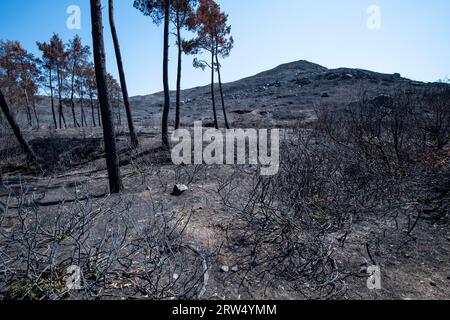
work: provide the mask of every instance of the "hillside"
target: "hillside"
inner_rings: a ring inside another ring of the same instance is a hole
[[[316,64],[301,60],[296,62],[281,65],[271,70],[230,83],[224,84],[224,91],[227,108],[233,120],[239,126],[252,126],[257,124],[267,126],[285,126],[296,120],[311,119],[314,115],[314,108],[318,106],[324,106],[332,108],[340,108],[356,100],[363,91],[367,91],[373,97],[391,93],[400,87],[405,88],[412,87],[426,88],[428,84],[418,82],[406,79],[397,74],[383,74],[365,70],[344,68],[334,69],[328,69]],[[182,90],[183,112],[183,125],[189,125],[195,120],[202,120],[207,124],[212,122],[210,86]],[[159,115],[163,100],[163,92],[150,95],[134,97],[131,100],[137,123],[144,125],[159,125]],[[219,111],[220,119],[224,118]],[[171,98],[175,99],[174,91]]]

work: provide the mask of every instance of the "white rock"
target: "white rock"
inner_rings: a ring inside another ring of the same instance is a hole
[[[228,266],[222,266],[220,270],[225,273],[228,273],[230,270]]]

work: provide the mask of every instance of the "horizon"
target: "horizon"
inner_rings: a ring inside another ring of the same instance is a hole
[[[223,61],[223,82],[228,83],[252,76],[284,64],[304,60],[332,69],[341,68],[354,68],[389,74],[400,73],[403,77],[422,82],[435,82],[448,78],[450,67],[450,45],[446,40],[450,35],[450,2],[441,0],[428,4],[421,0],[400,0],[393,4],[385,0],[375,1],[380,11],[379,22],[375,21],[374,28],[369,28],[368,21],[373,18],[378,19],[377,14],[368,10],[375,2],[352,0],[343,5],[327,0],[315,1],[282,0],[283,5],[273,6],[273,0],[260,0],[256,9],[252,2],[239,3],[223,0],[218,3],[229,16],[233,36],[236,42],[229,58]],[[43,0],[36,2],[18,0],[13,2],[0,2],[0,9],[8,14],[0,23],[0,40],[19,40],[27,50],[39,57],[35,41],[48,41],[53,32],[59,33],[65,42],[77,34],[81,36],[84,43],[92,47],[90,31],[89,6],[88,0]],[[116,20],[131,97],[158,93],[162,91],[162,27],[154,25],[150,19],[134,9],[131,1],[116,1]],[[192,68],[193,57],[184,55],[182,89],[188,89],[208,85],[209,73]],[[107,70],[118,78],[107,13],[104,8],[104,18]],[[81,30],[70,30],[65,26],[69,15],[66,8],[75,4],[81,8]],[[175,90],[176,54],[174,39],[171,39],[170,70],[170,90]],[[26,21],[18,27],[16,21]],[[274,23],[267,29],[267,21]],[[25,4],[28,10],[22,10]]]

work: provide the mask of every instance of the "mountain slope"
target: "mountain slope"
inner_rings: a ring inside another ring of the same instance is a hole
[[[399,88],[413,87],[418,88],[424,88],[434,84],[426,84],[402,78],[399,74],[384,74],[365,70],[345,68],[329,69],[307,61],[302,60],[278,66],[273,69],[230,83],[224,84],[224,90],[227,109],[236,125],[249,127],[254,126],[283,126],[290,125],[299,120],[310,121],[314,119],[314,110],[318,105],[333,108],[341,108],[356,100],[363,90],[373,97],[384,94],[390,94]],[[205,125],[211,125],[212,117],[210,90],[210,85],[183,90],[182,123],[188,127],[196,120],[203,120]],[[160,112],[163,101],[162,92],[151,95],[130,98],[138,125],[159,125],[160,119]],[[220,99],[216,100],[220,108]],[[219,111],[220,121],[223,115]],[[170,119],[175,119],[173,113]]]

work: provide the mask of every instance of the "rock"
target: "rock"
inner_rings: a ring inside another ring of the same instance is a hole
[[[368,265],[364,263],[364,264],[361,265],[360,268],[359,272],[362,274],[367,274],[368,270]]]
[[[173,278],[175,281],[179,279],[179,275],[175,273],[173,274]]]
[[[447,280],[450,280],[450,273],[447,277]]]
[[[431,281],[430,280],[430,284],[432,287],[436,287],[437,285],[435,282]]]
[[[450,243],[450,237],[447,237],[447,241],[449,241]]]
[[[188,187],[182,184],[179,184],[175,185],[172,193],[170,194],[174,196],[179,196],[183,194],[184,192],[188,191]]]
[[[230,270],[228,266],[223,266],[220,268],[221,272],[226,273],[228,273]]]
[[[353,75],[351,74],[346,74],[341,77],[345,80],[352,80],[353,79]]]
[[[327,98],[330,97],[328,93],[324,93],[320,96],[323,98]]]
[[[234,266],[231,270],[234,272],[238,272],[239,270],[240,269],[236,266]]]

